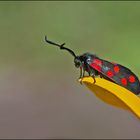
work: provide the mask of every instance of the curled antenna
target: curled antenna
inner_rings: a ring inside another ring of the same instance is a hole
[[[45,41],[50,44],[57,46],[61,49],[66,50],[73,56],[76,57],[75,53],[70,49],[69,49],[63,46],[66,44],[64,43],[60,45],[51,41],[50,42],[47,38],[47,36],[45,36]]]

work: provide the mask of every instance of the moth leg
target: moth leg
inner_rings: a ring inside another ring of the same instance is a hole
[[[102,74],[101,76],[100,74],[100,78],[103,78]]]
[[[94,81],[94,85],[96,82],[95,77],[95,73],[92,71],[90,75],[93,79]]]
[[[79,79],[83,78],[82,77],[82,67],[80,67],[80,75]],[[80,80],[80,84],[82,85],[82,80]]]
[[[94,79],[94,85],[96,83],[95,76],[96,75],[92,75],[93,81]]]
[[[79,79],[82,78],[82,67],[80,67],[80,74]]]
[[[86,76],[85,75],[85,70],[83,70],[83,74],[82,77]]]
[[[90,68],[88,65],[88,73],[90,77],[91,75],[92,79],[93,77],[94,83],[96,83],[95,77],[97,74],[95,70]]]

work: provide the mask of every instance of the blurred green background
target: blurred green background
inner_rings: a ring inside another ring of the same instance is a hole
[[[100,1],[88,2],[84,1],[80,2],[68,1],[48,1],[36,2],[32,1],[28,2],[7,2],[1,2],[0,3],[0,138],[127,138],[140,138],[140,122],[134,115],[126,111],[109,106],[98,99],[84,86],[80,85],[77,80],[79,76],[79,71],[74,67],[73,58],[67,52],[62,51],[55,47],[45,43],[44,36],[47,35],[49,39],[59,43],[66,43],[66,46],[74,50],[76,54],[81,54],[85,52],[92,52],[104,59],[111,61],[115,61],[128,67],[140,77],[140,18],[140,2],[106,2]]]

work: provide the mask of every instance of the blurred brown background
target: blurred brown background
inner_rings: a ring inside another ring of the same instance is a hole
[[[45,43],[44,36],[47,35],[49,39],[59,43],[66,42],[67,47],[73,49],[77,54],[81,54],[85,52],[94,52],[102,58],[120,63],[130,68],[139,76],[140,76],[140,17],[140,2],[96,2],[57,2],[53,1],[35,2],[1,2],[0,3],[0,138],[127,138],[140,138],[140,121],[134,115],[127,111],[115,108],[104,103],[97,98],[85,86],[81,86],[78,82],[79,72],[73,65],[73,59],[66,51],[61,51],[55,47]]]

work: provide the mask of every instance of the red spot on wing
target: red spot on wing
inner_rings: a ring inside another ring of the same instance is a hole
[[[119,66],[114,66],[114,69],[115,73],[119,73],[120,69]]]
[[[107,74],[108,77],[113,77],[114,75],[112,71],[110,70],[108,70],[106,74]]]
[[[122,84],[126,86],[127,84],[127,79],[126,78],[122,78],[121,81]]]
[[[94,63],[96,63],[96,64],[101,66],[102,65],[102,61],[98,59],[94,59]]]
[[[95,63],[92,63],[91,66],[95,69],[100,72],[101,71],[101,67]]]
[[[91,63],[91,66],[98,71],[101,72],[102,61],[98,59],[94,59],[93,63]]]
[[[132,75],[130,75],[129,78],[129,82],[133,83],[134,81],[135,83],[135,77]]]

